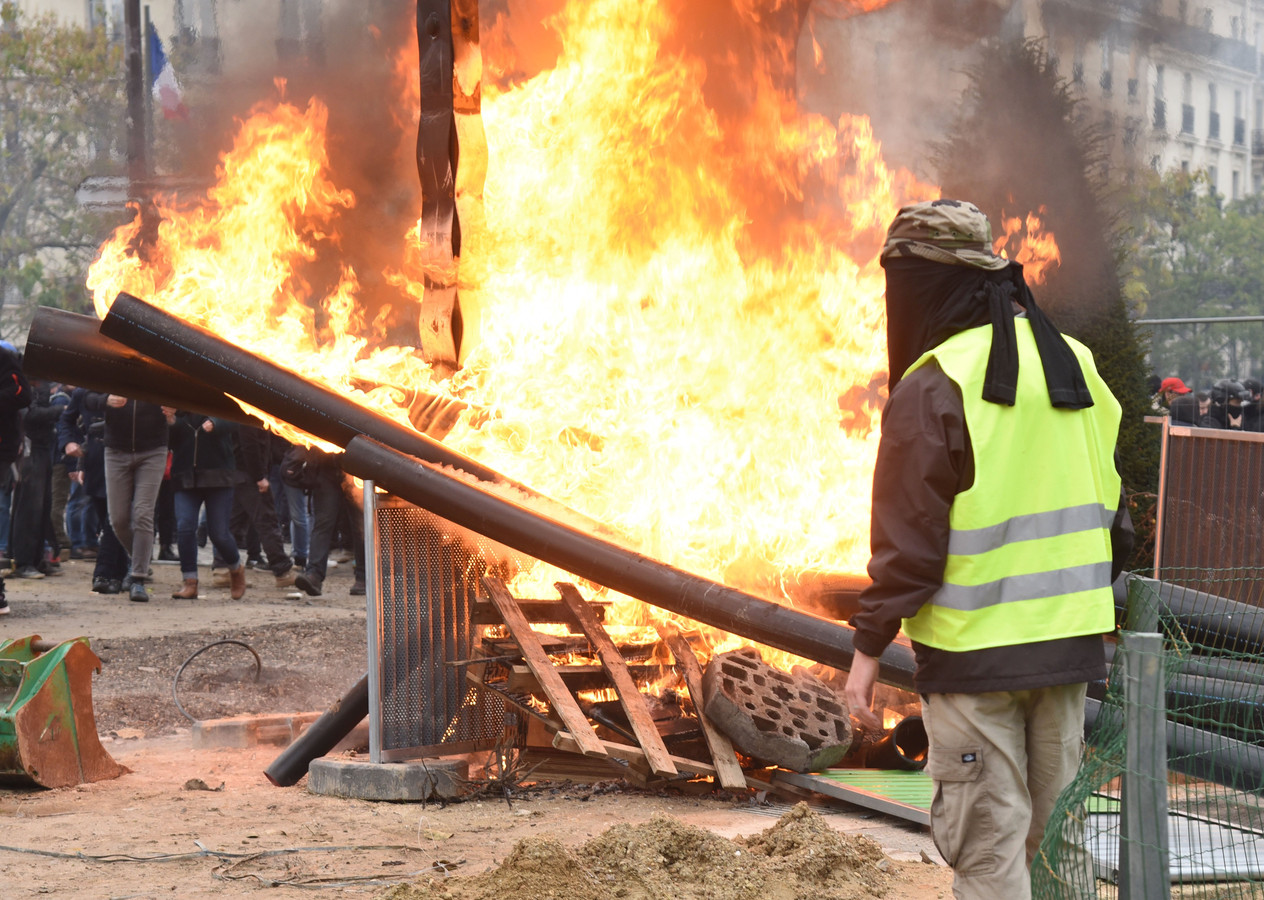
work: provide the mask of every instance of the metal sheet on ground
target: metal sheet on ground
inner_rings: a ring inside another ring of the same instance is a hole
[[[1194,883],[1216,881],[1257,880],[1264,876],[1264,835],[1214,820],[1173,811],[1168,814],[1169,870],[1172,883]],[[1091,803],[1085,826],[1085,843],[1093,857],[1098,876],[1112,882],[1116,881],[1118,872],[1120,825],[1118,812],[1094,811]]]
[[[926,826],[930,823],[929,810],[933,794],[933,786],[930,776],[923,771],[908,771],[849,769],[829,769],[819,773],[803,774],[779,771],[774,775],[774,779]]]

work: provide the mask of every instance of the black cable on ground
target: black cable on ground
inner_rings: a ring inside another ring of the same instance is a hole
[[[172,687],[173,700],[178,710],[191,722],[197,721],[193,716],[189,715],[179,702],[177,688],[180,677],[186,667],[198,656],[207,650],[222,644],[234,644],[245,648],[253,655],[256,666],[254,682],[258,682],[261,672],[261,660],[257,652],[247,644],[239,640],[231,639],[224,639],[207,644],[196,651],[182,663],[174,677]]]

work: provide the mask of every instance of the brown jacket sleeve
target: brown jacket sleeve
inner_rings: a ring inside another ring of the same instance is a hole
[[[956,494],[973,479],[973,468],[965,426],[963,405],[957,386],[934,364],[922,367],[899,382],[883,410],[881,438],[874,472],[871,529],[871,560],[867,569],[873,584],[859,596],[860,609],[849,622],[856,630],[853,646],[862,653],[877,657],[896,635],[904,618],[912,617],[942,584],[949,537],[949,512]]]

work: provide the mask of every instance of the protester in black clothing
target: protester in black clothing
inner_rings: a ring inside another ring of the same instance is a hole
[[[55,547],[60,550],[60,555],[54,558],[58,561],[67,561],[70,557],[71,540],[66,528],[66,513],[70,492],[70,481],[68,473],[72,467],[69,460],[65,457],[61,443],[56,441],[50,477],[51,495],[50,520],[55,539]],[[58,418],[69,402],[69,391],[74,389],[61,384],[54,384],[51,389],[50,400],[51,405],[58,409]]]
[[[51,545],[56,553],[56,541],[51,520],[52,492],[51,484],[53,453],[56,440],[56,423],[62,411],[51,404],[49,383],[35,380],[32,384],[34,402],[23,412],[23,429],[28,449],[19,467],[18,485],[14,495],[12,514],[12,553],[16,578],[41,578],[56,571],[45,556],[45,547]]]
[[[1170,414],[1171,424],[1185,426],[1197,426],[1199,422],[1198,401],[1192,393],[1188,393],[1173,398],[1170,404]]]
[[[178,562],[178,556],[174,548],[176,527],[174,500],[174,492],[168,472],[161,482],[155,510],[159,548],[157,557],[159,561]]]
[[[1244,430],[1245,411],[1250,401],[1251,394],[1240,382],[1224,379],[1214,385],[1211,392],[1211,406],[1209,411],[1199,422],[1200,426],[1233,430]]]
[[[171,478],[174,489],[177,524],[177,540],[183,583],[182,588],[172,594],[173,599],[196,599],[198,595],[197,530],[200,511],[205,507],[208,537],[229,568],[231,598],[240,600],[246,589],[245,568],[230,530],[234,486],[238,478],[231,436],[238,426],[233,422],[163,407],[163,411],[170,426],[172,454]]]
[[[235,490],[231,529],[238,548],[250,550],[250,531],[253,527],[279,589],[295,584],[294,560],[286,553],[277,518],[268,476],[274,461],[278,462],[287,444],[264,429],[242,425],[237,429],[238,467],[240,478]]]
[[[22,412],[30,406],[33,394],[31,387],[21,369],[20,358],[14,346],[6,341],[0,341],[0,467],[9,472],[22,455],[24,444],[22,429]],[[10,610],[6,599],[4,579],[0,576],[0,615],[8,614]]]
[[[297,576],[295,585],[312,597],[322,594],[332,542],[340,514],[347,513],[353,533],[354,555],[354,580],[350,593],[362,596],[365,592],[365,556],[362,512],[350,496],[346,479],[334,456],[314,449],[305,450],[313,474],[310,479],[313,515],[308,563],[303,573]]]
[[[84,402],[89,392],[82,387],[72,391],[70,400],[59,421],[59,441],[68,457],[75,460],[76,468],[72,475],[81,483],[95,511],[101,529],[93,572],[92,591],[101,594],[120,594],[129,566],[129,556],[114,532],[109,520],[105,470],[104,419],[84,407]]]
[[[1242,379],[1242,385],[1250,396],[1245,406],[1243,417],[1243,431],[1256,432],[1264,431],[1264,408],[1261,404],[1261,395],[1264,391],[1264,387],[1258,379]]]

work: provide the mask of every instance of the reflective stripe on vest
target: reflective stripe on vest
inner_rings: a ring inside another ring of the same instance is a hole
[[[991,340],[990,324],[955,335],[916,361],[910,372],[932,359],[961,389],[975,466],[975,484],[955,497],[949,516],[949,545],[942,586],[916,616],[904,621],[904,630],[914,641],[945,650],[962,651],[1112,631],[1115,608],[1110,588],[1111,552],[1109,529],[1118,504],[1120,481],[1112,460],[1120,418],[1120,407],[1099,376],[1087,349],[1069,338],[1096,404],[1081,411],[1055,409],[1049,402],[1041,363],[1027,319],[1015,320],[1019,352],[1017,403],[1011,408],[982,401],[982,387]]]

